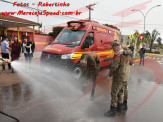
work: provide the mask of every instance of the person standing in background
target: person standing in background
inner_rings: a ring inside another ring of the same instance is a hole
[[[0,36],[0,44],[2,41],[2,36]]]
[[[1,53],[1,48],[2,36],[0,34],[0,55]]]
[[[15,35],[14,40],[11,47],[11,59],[12,61],[19,60],[20,55],[21,51],[21,45],[18,40],[18,37],[16,36]],[[14,71],[12,67],[12,69],[12,74]]]
[[[2,58],[7,59],[9,59],[9,50],[12,48],[9,47],[8,40],[7,36],[5,36],[4,35],[3,40],[1,43],[1,50]],[[11,69],[11,64],[8,64],[8,69]],[[5,70],[5,66],[3,66],[3,70]]]
[[[140,57],[140,66],[142,62],[143,59],[143,64],[144,66],[144,61],[146,50],[145,49],[145,45],[144,43],[141,49],[140,49],[138,53],[139,53]]]
[[[133,61],[134,58],[134,47],[132,42],[128,48],[132,51],[131,57]]]
[[[35,43],[33,39],[31,48],[32,50],[32,58],[34,53],[35,47]]]
[[[27,64],[27,68],[30,68],[32,57],[32,51],[31,46],[32,48],[32,42],[27,39],[27,37],[24,38],[23,46],[23,50],[25,58],[26,64]]]

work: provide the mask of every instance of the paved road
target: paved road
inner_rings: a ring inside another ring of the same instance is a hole
[[[34,70],[38,70],[37,68],[27,74],[17,73],[14,74],[6,73],[7,76],[1,75],[5,79],[9,79],[9,81],[13,81],[14,76],[17,82],[18,83],[12,82],[13,85],[7,86],[0,78],[0,82],[3,86],[0,87],[0,110],[1,110],[20,119],[21,122],[155,122],[162,122],[163,118],[162,113],[163,113],[163,109],[162,105],[163,101],[162,95],[163,91],[163,86],[162,77],[163,71],[162,56],[154,56],[152,55],[147,58],[145,62],[145,66],[140,66],[137,61],[134,66],[131,67],[131,74],[129,82],[129,108],[127,112],[117,116],[113,118],[108,118],[103,116],[104,112],[109,109],[110,99],[110,94],[111,82],[106,75],[109,70],[104,68],[101,72],[94,100],[90,100],[90,94],[89,89],[84,96],[82,91],[81,93],[81,85],[78,81],[70,80],[63,74],[59,74],[64,77],[58,77],[54,74],[45,76],[41,71],[34,74]],[[12,119],[7,118],[4,116],[0,115],[0,122],[13,122]],[[7,85],[9,84],[6,82]]]
[[[163,64],[163,56],[161,55],[148,55],[150,56],[146,59],[150,59],[156,61],[162,66]]]

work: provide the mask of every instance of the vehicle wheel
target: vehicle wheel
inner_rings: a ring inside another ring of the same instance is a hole
[[[82,77],[83,73],[82,68],[80,66],[76,66],[73,70],[73,75],[75,78],[80,79]]]

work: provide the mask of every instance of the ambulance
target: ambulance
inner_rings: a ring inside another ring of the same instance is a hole
[[[67,22],[67,26],[63,29],[51,45],[46,46],[43,50],[41,57],[41,63],[45,64],[49,64],[53,66],[60,66],[71,70],[73,74],[76,78],[80,78],[82,75],[82,70],[79,63],[80,63],[80,59],[83,53],[87,52],[92,51],[99,55],[100,57],[101,64],[99,65],[102,67],[107,66],[112,63],[111,62],[113,55],[114,57],[114,53],[111,47],[112,43],[116,40],[120,40],[120,34],[118,30],[102,25],[101,26],[98,22],[91,20],[80,20],[76,21],[71,21]]]

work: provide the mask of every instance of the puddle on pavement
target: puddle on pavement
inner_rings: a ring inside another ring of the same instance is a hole
[[[98,93],[93,101],[90,100],[90,93],[80,99],[78,102],[78,100],[83,94],[81,91],[80,83],[75,81],[75,80],[67,75],[68,74],[59,70],[51,72],[46,72],[40,69],[38,65],[32,66],[32,70],[26,70],[24,64],[19,64],[21,67],[17,67],[18,75],[22,78],[24,82],[22,83],[7,87],[1,87],[0,98],[1,109],[11,115],[13,115],[18,118],[23,122],[46,122],[44,121],[51,122],[94,122],[98,121],[107,122],[125,122],[124,118],[126,114],[123,115],[117,115],[117,117],[111,118],[106,118],[103,114],[109,109],[110,97],[110,91],[109,87],[105,87],[108,85],[112,85],[107,81],[107,78],[102,80],[104,81],[98,85],[97,89]],[[152,72],[148,69],[141,69],[141,71],[139,66],[139,68],[132,70],[131,77],[129,84],[129,103],[130,107],[127,113],[128,114],[143,100],[153,87],[154,83],[154,78]],[[140,94],[136,97],[135,94]],[[102,90],[103,86],[106,88]],[[152,75],[148,75],[149,72]],[[4,122],[10,122],[9,120]],[[142,77],[142,72],[144,74]],[[137,70],[139,71],[137,74]]]

